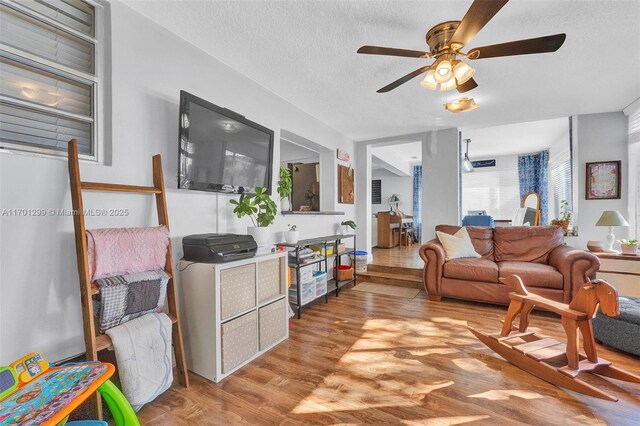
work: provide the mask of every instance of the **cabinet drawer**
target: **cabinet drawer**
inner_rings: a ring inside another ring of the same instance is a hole
[[[286,299],[282,299],[259,309],[259,313],[260,349],[261,351],[269,347],[286,337],[286,333],[288,324],[286,313]]]
[[[281,278],[281,259],[275,259],[258,263],[258,294],[259,302],[262,303],[266,301],[271,300],[280,295],[284,294],[284,287]]]
[[[257,353],[258,331],[257,311],[252,312],[222,324],[222,374],[226,373],[243,363]]]
[[[246,311],[256,306],[256,282],[255,277],[256,267],[255,263],[243,266],[227,269],[220,272],[220,293],[221,319],[224,320]]]

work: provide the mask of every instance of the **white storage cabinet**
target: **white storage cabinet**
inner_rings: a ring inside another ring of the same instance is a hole
[[[180,261],[180,313],[183,327],[188,369],[214,382],[218,382],[284,340],[288,338],[287,289],[287,253],[276,253],[227,263],[213,264]]]

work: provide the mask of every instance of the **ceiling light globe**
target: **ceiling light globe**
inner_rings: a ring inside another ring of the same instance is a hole
[[[465,157],[462,164],[462,171],[465,173],[473,172],[474,168],[472,163],[469,159],[467,155],[465,153]]]
[[[449,60],[440,61],[436,67],[434,78],[439,83],[444,83],[450,81],[453,76],[452,65]]]
[[[475,70],[463,61],[459,61],[453,68],[453,73],[458,83],[459,84],[463,84],[473,77]]]
[[[456,80],[456,79],[452,77],[447,81],[439,85],[439,89],[442,91],[446,91],[454,89],[457,87]]]
[[[430,90],[437,90],[438,86],[438,84],[434,78],[435,72],[432,68],[431,70],[430,70],[426,73],[425,77],[421,82],[420,84],[425,88],[429,89]]]

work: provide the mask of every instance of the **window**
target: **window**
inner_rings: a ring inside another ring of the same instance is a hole
[[[629,238],[633,239],[640,238],[640,109],[628,115],[629,137],[628,141],[629,143],[629,205],[630,217]]]
[[[477,168],[472,172],[462,174],[462,216],[466,215],[469,211],[482,210],[497,220],[510,220],[513,216],[515,209],[520,206],[519,185],[517,162],[517,157],[505,157],[501,159],[497,159],[495,167]]]
[[[572,190],[571,167],[571,160],[569,158],[552,169],[551,174],[552,185],[553,209],[556,217],[559,217],[561,209],[561,203],[564,199],[568,202],[567,211],[573,211],[572,202]]]
[[[0,7],[0,148],[65,156],[69,139],[77,139],[80,157],[97,160],[97,143],[99,110],[97,99],[101,99],[101,79],[98,56],[100,49],[96,33],[101,29],[95,24],[102,14],[99,6],[93,2],[81,0],[2,0]]]
[[[567,134],[562,137],[550,146],[549,165],[549,200],[548,204],[549,210],[549,220],[559,218],[561,213],[562,208],[561,204],[564,199],[568,202],[566,209],[571,212],[574,212],[573,200],[572,161],[570,139],[567,127]]]

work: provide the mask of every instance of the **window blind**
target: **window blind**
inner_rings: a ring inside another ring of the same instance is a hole
[[[469,210],[484,210],[495,219],[502,220],[506,220],[511,219],[516,208],[520,206],[519,191],[519,182],[517,168],[517,163],[514,168],[499,170],[487,170],[477,169],[471,173],[464,173],[462,176],[462,203],[463,217]]]
[[[629,137],[629,171],[630,195],[629,205],[630,213],[630,219],[629,238],[640,238],[640,110],[628,115]]]
[[[95,34],[95,7],[81,0],[10,0],[0,5],[0,125],[0,143],[1,147],[63,155],[66,151],[68,141],[75,137],[78,141],[80,153],[95,158],[96,108],[96,96],[98,80],[95,66],[96,62],[97,40],[93,38]]]
[[[573,211],[572,200],[572,187],[571,164],[570,158],[567,158],[566,160],[555,167],[551,171],[552,186],[553,207],[557,217],[560,213],[562,200],[565,200],[569,203],[567,207],[569,211]]]

